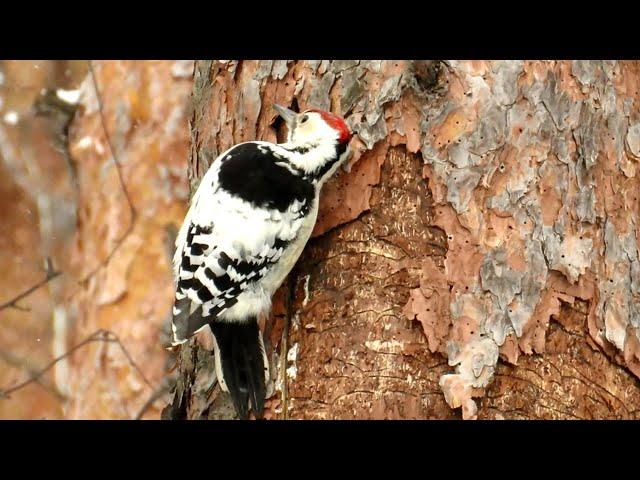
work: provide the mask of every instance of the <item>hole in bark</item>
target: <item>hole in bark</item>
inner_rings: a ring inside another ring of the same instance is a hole
[[[431,91],[435,89],[441,79],[443,69],[441,68],[440,61],[413,61],[414,78],[419,86],[426,91]],[[448,84],[448,81],[444,82]]]
[[[284,120],[278,115],[274,120],[271,126],[274,130],[276,134],[276,138],[278,143],[282,143],[286,141],[287,129]]]

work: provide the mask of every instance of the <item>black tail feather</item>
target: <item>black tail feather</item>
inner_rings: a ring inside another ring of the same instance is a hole
[[[238,415],[242,419],[248,419],[249,401],[256,418],[261,418],[263,412],[266,393],[263,346],[260,337],[259,328],[255,317],[245,322],[226,322],[218,321],[210,324],[218,348],[222,374]]]

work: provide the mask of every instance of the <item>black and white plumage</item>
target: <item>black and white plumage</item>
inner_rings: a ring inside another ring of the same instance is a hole
[[[239,416],[246,419],[250,402],[256,416],[260,416],[263,409],[269,372],[261,333],[256,322],[259,316],[269,314],[272,296],[296,263],[315,225],[321,187],[347,157],[346,150],[351,134],[342,118],[321,110],[309,110],[300,114],[276,105],[276,109],[288,126],[288,141],[282,144],[257,141],[239,144],[226,151],[214,161],[200,183],[177,238],[174,265],[176,288],[172,327],[175,345],[183,343],[195,333],[209,325],[213,334],[217,377],[223,390],[230,392]]]

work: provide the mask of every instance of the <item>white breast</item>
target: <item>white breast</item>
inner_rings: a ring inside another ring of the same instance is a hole
[[[237,297],[238,302],[223,313],[218,318],[224,321],[246,321],[248,318],[268,314],[271,308],[271,300],[274,293],[280,286],[295,265],[303,250],[313,230],[318,215],[318,198],[317,195],[308,214],[303,221],[295,240],[286,248],[278,262],[270,267],[269,271],[261,280],[250,286]]]
[[[311,235],[317,219],[319,199],[317,194],[312,206],[302,225],[299,230],[295,241],[290,244],[284,252],[280,260],[264,278],[261,284],[269,296],[272,296],[282,283],[291,270],[295,265]]]

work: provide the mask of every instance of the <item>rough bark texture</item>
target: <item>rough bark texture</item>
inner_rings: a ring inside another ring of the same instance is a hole
[[[170,266],[175,233],[185,213],[188,200],[186,165],[188,146],[187,122],[193,62],[153,61],[94,62],[95,75],[103,105],[103,124],[92,78],[88,76],[81,89],[80,109],[71,130],[69,148],[77,167],[79,191],[78,224],[73,254],[75,282],[68,295],[75,313],[70,346],[99,329],[106,329],[117,335],[126,352],[116,343],[92,343],[75,353],[70,363],[66,384],[70,399],[65,408],[66,418],[134,418],[145,408],[144,418],[159,418],[159,400],[144,408],[148,400],[160,399],[167,373],[167,331],[173,293]],[[133,216],[128,199],[136,211]],[[115,162],[120,163],[120,175]]]
[[[355,132],[351,172],[342,173],[325,187],[316,234],[278,297],[271,321],[266,324],[275,379],[268,416],[283,418],[579,418],[640,418],[640,271],[637,221],[639,209],[637,163],[640,158],[640,66],[637,62],[329,61],[209,61],[196,63],[191,128],[190,178],[192,190],[217,154],[238,142],[255,139],[275,141],[279,134],[272,103],[329,109],[345,116]],[[168,417],[221,418],[231,414],[223,395],[217,395],[211,354],[192,343],[180,353],[178,384]]]

